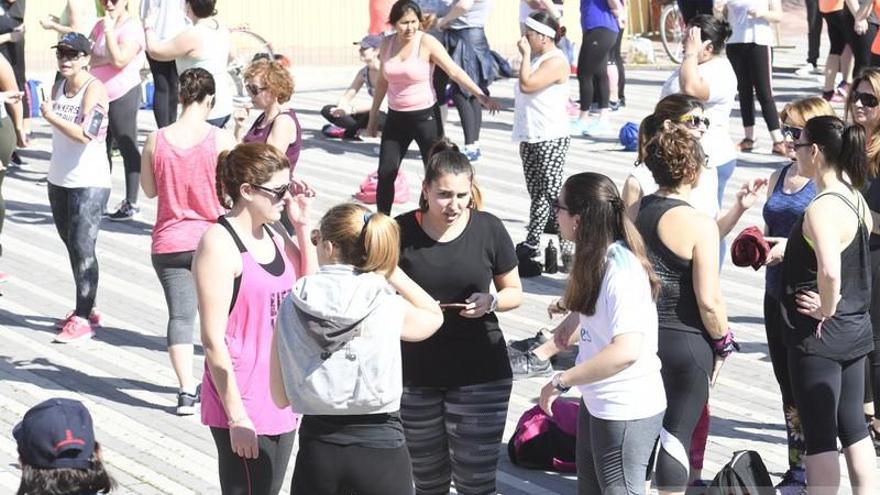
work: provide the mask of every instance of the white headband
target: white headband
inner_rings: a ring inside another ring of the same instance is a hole
[[[552,39],[555,39],[557,32],[552,28],[530,17],[525,19],[525,25],[529,28]]]

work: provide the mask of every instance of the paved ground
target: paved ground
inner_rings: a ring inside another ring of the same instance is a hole
[[[24,154],[28,164],[9,173],[4,186],[7,208],[2,269],[13,276],[0,300],[0,329],[5,343],[0,348],[0,491],[11,492],[17,487],[16,449],[9,432],[28,407],[55,395],[83,400],[92,412],[111,472],[120,483],[120,493],[153,494],[219,493],[213,442],[197,418],[174,417],[175,381],[167,362],[164,333],[166,312],[161,290],[149,261],[149,236],[156,203],[143,200],[143,220],[125,224],[104,223],[99,242],[101,278],[98,304],[108,322],[94,341],[75,346],[51,344],[54,322],[72,307],[73,287],[67,258],[52,224],[43,181],[49,158],[49,129],[37,120],[33,147]],[[723,289],[732,325],[744,349],[731,358],[711,395],[712,422],[705,471],[710,477],[728,460],[733,450],[757,449],[777,479],[787,464],[779,396],[764,341],[761,308],[763,273],[724,265]],[[364,176],[376,167],[375,144],[331,141],[320,136],[320,106],[335,101],[343,88],[300,91],[294,98],[304,130],[305,147],[298,171],[319,189],[315,213],[348,199]],[[485,158],[477,167],[488,210],[502,218],[516,241],[524,239],[528,202],[516,149],[509,141],[512,118],[512,83],[499,81],[492,89],[506,108],[498,116],[486,117],[481,141]],[[564,289],[562,276],[547,276],[525,281],[526,298],[521,308],[500,317],[508,338],[522,338],[549,324],[543,308]],[[574,140],[566,172],[600,171],[621,184],[633,162],[633,153],[621,152],[615,138]],[[537,494],[575,493],[574,477],[517,469],[503,455],[499,471],[499,490],[505,494]],[[616,126],[643,118],[656,101],[665,71],[629,71],[626,108],[613,115]],[[785,39],[797,49],[777,52],[776,99],[779,105],[818,90],[816,81],[794,77],[789,68],[803,60],[803,38]],[[780,163],[767,153],[770,138],[763,127],[758,131],[758,153],[742,156],[725,198],[729,206],[735,189],[745,180],[767,176]],[[544,378],[518,381],[510,407],[505,443],[522,411],[532,406]],[[412,153],[402,167],[411,177],[412,198],[417,198],[420,162]],[[744,216],[737,229],[760,223],[760,203]],[[120,163],[115,166],[113,205],[121,198],[122,179]],[[461,133],[454,110],[450,115],[450,136],[460,142]],[[153,127],[151,114],[142,111],[140,118],[145,130]],[[732,127],[735,140],[742,135],[738,123]],[[394,208],[397,213],[416,206],[412,203]],[[202,370],[201,349],[195,369]]]

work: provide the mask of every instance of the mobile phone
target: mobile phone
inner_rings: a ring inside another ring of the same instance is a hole
[[[83,131],[86,136],[92,139],[98,137],[103,122],[106,117],[106,112],[100,105],[95,105],[92,110],[83,123]]]
[[[467,307],[469,305],[466,303],[442,303],[439,305],[441,309],[453,308],[454,309],[463,309]]]
[[[47,100],[44,88],[41,85],[39,88],[40,94],[40,98],[42,102],[46,102],[49,100]]]

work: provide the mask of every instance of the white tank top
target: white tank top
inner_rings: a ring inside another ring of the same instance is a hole
[[[198,58],[184,57],[176,59],[178,74],[182,74],[185,70],[195,67],[204,69],[211,73],[215,81],[216,92],[215,97],[215,105],[209,114],[208,119],[222,118],[231,114],[233,105],[232,98],[232,81],[227,71],[230,48],[230,34],[227,28],[218,23],[219,29],[214,29],[203,24],[197,24],[193,27],[200,36],[202,56]]]
[[[518,82],[514,84],[515,94],[515,111],[512,138],[514,142],[524,142],[535,143],[569,136],[569,124],[567,116],[567,104],[569,96],[568,84],[553,84],[540,91],[532,93],[522,93]],[[555,56],[567,60],[561,50],[554,48],[532,60],[533,71],[537,71],[541,64]]]
[[[106,152],[106,140],[108,119],[105,115],[96,138],[84,143],[73,140],[57,129],[53,128],[52,141],[52,155],[47,180],[53,185],[69,188],[92,187],[111,188],[110,168]],[[85,117],[82,113],[82,103],[87,87],[98,79],[92,78],[83,85],[76,94],[70,97],[65,95],[66,80],[60,85],[54,97],[53,110],[63,120],[81,125]]]

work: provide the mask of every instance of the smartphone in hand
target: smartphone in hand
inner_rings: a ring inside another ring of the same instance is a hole
[[[468,307],[468,303],[442,303],[439,305],[441,309],[464,309]]]

